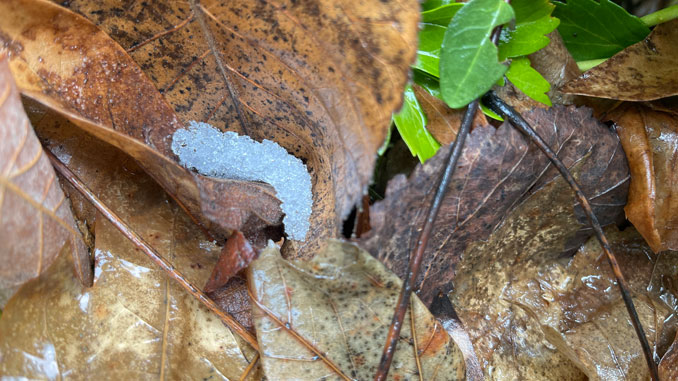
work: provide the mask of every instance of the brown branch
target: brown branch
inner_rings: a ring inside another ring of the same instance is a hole
[[[94,194],[73,172],[52,153],[49,149],[45,148],[45,153],[52,163],[55,169],[76,189],[108,220],[127,238],[154,262],[166,272],[168,276],[176,281],[185,289],[219,317],[225,325],[247,342],[256,350],[260,349],[255,337],[229,314],[223,311],[208,297],[199,289],[189,281],[170,263],[160,255],[141,237],[128,225],[100,200]]]
[[[587,217],[607,257],[618,284],[624,302],[634,328],[640,342],[653,380],[659,380],[657,366],[653,359],[651,350],[632,300],[628,286],[616,258],[611,249],[608,241],[593,211],[587,198],[576,181],[567,168],[546,143],[521,115],[492,92],[488,92],[482,99],[484,104],[494,111],[510,121],[513,125],[539,147],[564,178],[573,190]]]
[[[375,378],[375,380],[382,381],[386,379],[400,335],[405,314],[409,305],[411,295],[414,289],[415,282],[419,274],[419,270],[424,253],[436,219],[463,148],[465,140],[470,130],[478,105],[477,98],[468,106],[461,125],[447,159],[447,164],[440,178],[434,198],[429,208],[424,226],[419,236],[414,253],[410,256],[409,271],[403,283],[394,314],[387,336],[386,342]]]

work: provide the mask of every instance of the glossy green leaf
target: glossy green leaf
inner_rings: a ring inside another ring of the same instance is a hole
[[[441,46],[446,29],[444,26],[433,24],[420,23],[419,39],[419,43],[416,62],[412,67],[427,73],[437,78],[439,77],[439,67]]]
[[[414,156],[417,156],[422,163],[431,157],[435,155],[440,146],[439,144],[426,128],[427,119],[415,95],[411,85],[408,85],[405,90],[403,107],[399,113],[393,115],[393,119],[398,130],[401,136]]]
[[[511,29],[503,29],[499,46],[499,60],[531,54],[546,46],[551,40],[545,35],[552,31],[558,26],[559,22],[558,18],[551,17],[554,7],[548,0],[513,0],[511,4],[515,13],[516,23],[515,28]]]
[[[456,0],[427,0],[421,4],[422,10],[422,11],[426,11],[445,6],[445,5],[454,4]]]
[[[607,58],[629,46],[645,38],[650,31],[639,18],[629,14],[622,8],[608,0],[603,0],[599,3],[594,0],[568,0],[567,3],[556,3],[556,9],[553,14],[560,19],[559,31],[567,48],[576,61]]]
[[[472,0],[459,10],[450,23],[444,36],[440,59],[440,81],[443,98],[448,105],[453,108],[460,108],[466,105],[490,89],[493,84],[506,72],[508,66],[498,63],[497,48],[490,40],[490,36],[494,28],[511,20],[515,16],[512,8],[502,0]]]
[[[521,57],[512,60],[511,64],[506,74],[507,79],[525,94],[531,98],[549,106],[553,106],[547,94],[550,89],[550,85],[548,81],[542,77],[540,73],[531,67],[530,60],[526,57]]]
[[[442,95],[440,91],[440,84],[438,79],[434,78],[427,74],[419,70],[414,69],[413,72],[413,81],[417,84],[423,88],[430,94],[435,97],[442,100]]]
[[[424,23],[428,23],[440,25],[446,27],[450,21],[457,12],[465,4],[461,3],[453,3],[429,10],[421,13],[421,21]]]

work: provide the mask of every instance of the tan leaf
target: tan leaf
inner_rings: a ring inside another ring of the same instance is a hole
[[[676,63],[678,59],[678,20],[673,20],[656,26],[647,38],[621,51],[605,62],[584,73],[582,76],[567,83],[561,89],[564,93],[577,94],[603,98],[632,101],[647,101],[671,96],[678,95],[678,67]]]
[[[70,1],[69,7],[97,24],[125,48],[162,93],[183,121],[196,120],[208,122],[220,129],[249,134],[256,140],[273,139],[297,157],[303,158],[311,171],[313,185],[314,207],[309,235],[317,240],[300,247],[300,255],[313,252],[324,237],[337,235],[343,218],[359,200],[371,179],[377,149],[381,146],[390,122],[391,113],[400,106],[410,64],[415,58],[419,4],[415,1],[348,1],[318,0],[302,2],[287,1],[256,3],[244,1],[229,4],[212,0],[182,2],[154,2],[121,9],[116,1]],[[230,96],[229,83],[237,101]]]
[[[264,185],[233,180],[218,180],[191,173],[178,165],[171,150],[171,134],[182,126],[170,107],[141,70],[120,46],[87,20],[67,10],[46,1],[36,0],[13,0],[0,2],[0,12],[5,16],[0,21],[0,39],[8,49],[12,70],[23,93],[60,112],[86,131],[130,154],[172,195],[218,237],[226,236],[230,230],[237,229],[255,234],[267,226],[279,224],[282,216],[272,188]]]
[[[65,245],[73,255],[76,274],[84,286],[92,285],[92,261],[73,218],[69,201],[65,198],[50,162],[43,154],[43,150],[23,109],[18,91],[11,74],[6,56],[0,53],[0,263],[0,309],[22,284],[45,271]],[[71,271],[67,271],[67,276],[71,276]]]
[[[615,111],[608,117],[615,121],[619,136],[629,161],[631,173],[631,184],[628,203],[625,208],[626,215],[656,253],[665,250],[678,250],[678,173],[675,164],[678,153],[678,115],[656,111],[640,105],[631,105]]]
[[[659,375],[662,380],[678,379],[678,334],[672,345],[666,353],[662,359],[659,365]]]
[[[326,249],[307,262],[283,260],[274,244],[263,250],[249,268],[249,284],[253,299],[253,315],[259,341],[264,372],[272,379],[318,378],[368,380],[374,376],[381,355],[401,284],[400,280],[366,252],[351,244],[330,240]],[[403,325],[400,342],[389,374],[391,380],[415,378],[457,380],[464,379],[464,361],[461,353],[442,327],[427,310],[418,298],[414,297],[412,301],[413,314],[408,314]],[[413,337],[411,328],[412,320],[415,328]]]
[[[183,379],[188,378],[239,379],[257,354],[243,344],[209,311],[197,300],[170,279],[105,219],[96,218],[96,279],[92,288],[84,290],[64,275],[64,269],[71,265],[64,255],[41,277],[25,286],[9,303],[0,321],[0,373],[6,376],[36,378],[62,378],[87,379],[95,375],[103,379]],[[114,169],[106,187],[98,193],[102,199],[192,282],[201,284],[207,279],[220,251],[162,190],[159,186],[131,161],[127,160],[109,166]],[[259,379],[255,373],[249,379]]]

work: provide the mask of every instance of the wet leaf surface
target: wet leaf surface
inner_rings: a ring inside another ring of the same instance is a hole
[[[182,168],[174,161],[171,149],[171,134],[182,126],[176,115],[141,70],[119,45],[85,19],[65,9],[44,1],[34,0],[13,0],[0,3],[0,11],[5,15],[0,22],[0,40],[9,51],[11,68],[23,93],[63,114],[86,131],[119,148],[133,157],[216,236],[222,238],[231,230],[238,229],[254,235],[269,226],[279,225],[282,215],[272,189],[267,185],[231,180],[217,180],[194,174]]]
[[[212,272],[208,281],[204,288],[204,292],[209,293],[217,290],[228,283],[228,281],[242,269],[246,267],[257,256],[255,251],[242,233],[236,231],[229,237],[222,250],[219,259]]]
[[[422,265],[422,274],[418,280],[420,287],[419,296],[428,304],[436,293],[450,291],[460,256],[471,242],[486,239],[504,220],[509,212],[529,198],[539,193],[559,176],[538,149],[532,145],[514,128],[504,124],[498,129],[488,126],[478,127],[470,134],[434,228]],[[626,199],[629,178],[626,160],[618,139],[615,134],[591,117],[589,109],[557,106],[548,110],[536,109],[523,115],[555,150],[568,167],[581,166],[580,183],[591,201],[596,214],[603,224],[611,223],[620,215]],[[394,178],[389,184],[386,199],[375,204],[371,211],[372,231],[360,242],[399,276],[403,276],[407,268],[409,255],[414,246],[425,216],[425,207],[430,202],[447,147],[424,165],[418,166],[408,179],[401,175]],[[557,212],[572,217],[571,233],[568,242],[558,252],[573,252],[590,233],[583,211],[576,208],[571,191],[566,185],[558,183],[563,197],[560,205],[547,201],[541,206],[544,213]]]
[[[45,274],[23,287],[7,306],[0,321],[0,355],[3,359],[0,374],[36,378],[87,378],[96,373],[111,379],[178,378],[195,377],[222,379],[239,379],[254,356],[252,350],[241,344],[220,320],[171,280],[109,223],[102,218],[97,218],[95,226],[96,269],[94,286],[86,290],[74,281],[68,270],[71,264],[67,256],[61,255]],[[128,158],[118,153],[116,164],[98,168],[109,174],[107,185],[98,191],[99,196],[128,223],[193,282],[203,284],[218,256],[219,250],[162,190],[159,186]],[[69,158],[67,150],[58,154],[65,159]],[[80,161],[82,157],[70,158],[72,163]]]
[[[0,260],[0,309],[22,284],[44,272],[62,250],[73,255],[75,273],[84,286],[92,285],[92,261],[70,209],[70,201],[66,199],[55,173],[37,138],[22,106],[19,93],[11,74],[6,56],[0,54]],[[73,271],[67,269],[65,275],[72,277]]]
[[[261,351],[263,369],[270,379],[316,379],[324,377],[339,379],[338,375],[307,346],[311,345],[326,356],[343,375],[351,379],[367,380],[373,377],[380,359],[388,329],[401,284],[400,280],[366,252],[351,244],[331,240],[326,249],[307,262],[283,260],[275,246],[264,249],[250,267],[250,288],[254,299],[253,314]],[[419,376],[426,380],[439,379],[455,380],[464,378],[464,361],[461,353],[442,327],[426,309],[416,296],[412,301],[413,314],[408,313],[401,334],[401,338],[388,379],[410,379]],[[414,319],[414,338],[410,319]],[[415,355],[422,366],[419,372]]]
[[[666,250],[678,250],[678,172],[675,165],[678,154],[678,115],[656,111],[641,105],[628,105],[612,112],[608,117],[614,121],[623,146],[629,160],[631,173],[631,184],[628,203],[625,207],[626,216],[640,232],[655,252]]]
[[[152,81],[184,122],[191,120],[205,121],[220,129],[246,133],[256,140],[272,139],[296,156],[304,159],[312,174],[314,206],[309,234],[316,241],[296,246],[298,256],[313,252],[324,237],[337,236],[342,218],[347,216],[370,181],[377,150],[382,144],[390,123],[391,113],[400,107],[408,70],[415,57],[418,10],[417,1],[386,2],[374,1],[360,2],[323,0],[307,2],[284,2],[222,4],[216,1],[164,2],[120,8],[117,2],[70,1],[68,7],[93,21],[124,47]],[[227,82],[231,84],[238,101],[234,101],[228,93]],[[240,108],[242,118],[238,117],[236,106]],[[251,125],[243,126],[241,118]]]
[[[561,90],[566,93],[629,101],[648,101],[675,95],[678,95],[678,67],[675,63],[678,59],[678,20],[674,20],[658,25],[647,38],[625,49],[603,63],[586,72],[579,78],[565,84]]]

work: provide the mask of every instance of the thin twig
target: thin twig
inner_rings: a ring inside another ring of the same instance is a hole
[[[447,164],[440,178],[434,198],[429,208],[426,220],[418,239],[414,253],[410,256],[409,271],[403,283],[388,333],[386,342],[375,378],[375,380],[382,381],[386,379],[400,335],[402,324],[419,271],[422,259],[437,216],[464,145],[465,140],[470,130],[478,105],[478,100],[474,100],[467,108],[462,123],[447,159]]]
[[[492,92],[488,92],[483,98],[483,103],[495,112],[506,118],[520,131],[538,146],[565,179],[573,190],[587,217],[607,257],[617,281],[622,297],[634,328],[640,342],[653,380],[659,380],[657,366],[652,357],[652,352],[633,303],[628,286],[616,258],[611,249],[608,241],[593,211],[587,198],[576,181],[567,168],[546,143],[521,115],[503,101]]]
[[[410,309],[409,307],[410,315],[410,321],[411,337],[413,344],[413,349],[416,362],[417,369],[420,381],[424,381],[423,378],[423,369],[421,363],[420,355],[418,346],[418,342],[416,333],[415,318],[415,314],[412,302],[410,300]]]
[[[175,280],[185,289],[219,317],[229,328],[258,351],[259,347],[256,338],[230,315],[222,310],[207,296],[198,288],[185,278],[175,267],[159,254],[141,237],[128,225],[100,200],[94,194],[68,167],[57,158],[53,154],[49,149],[45,148],[45,153],[52,163],[55,169],[85,197],[107,219],[126,237],[139,249],[166,272],[168,276]]]

